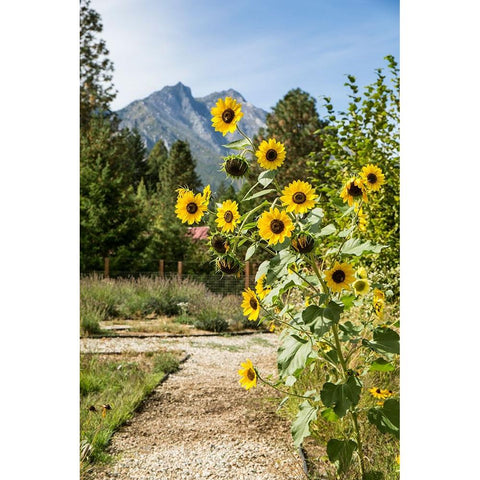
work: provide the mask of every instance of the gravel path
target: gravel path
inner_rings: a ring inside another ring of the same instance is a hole
[[[288,423],[278,417],[275,412],[275,403],[267,401],[276,393],[262,384],[246,392],[238,383],[240,363],[249,357],[263,375],[275,374],[277,337],[271,334],[257,334],[245,336],[219,337],[151,338],[81,339],[81,352],[100,352],[123,351],[146,352],[165,348],[183,351],[190,356],[178,372],[159,385],[132,420],[114,435],[110,451],[117,458],[112,465],[95,473],[95,480],[119,479],[132,480],[183,480],[204,479],[219,480],[229,479],[288,480],[305,479],[301,466],[301,461],[293,446]]]

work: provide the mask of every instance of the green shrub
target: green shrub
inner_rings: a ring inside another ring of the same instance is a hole
[[[228,322],[223,318],[216,312],[211,310],[206,309],[202,311],[198,314],[197,318],[194,324],[196,328],[203,330],[214,332],[222,332],[227,330],[229,326]]]

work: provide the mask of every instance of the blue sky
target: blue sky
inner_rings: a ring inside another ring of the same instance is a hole
[[[337,110],[345,108],[348,100],[344,86],[345,74],[354,74],[362,87],[375,79],[374,69],[387,66],[383,57],[392,53],[399,61],[399,0],[300,0],[296,1],[250,0],[231,2],[216,0],[93,0],[91,6],[101,15],[104,27],[101,37],[105,39],[115,66],[114,83],[119,93],[111,108],[116,110],[165,86],[175,84],[179,81],[190,87],[194,96],[199,97],[216,91],[233,88],[254,104],[268,110],[292,88],[301,88],[318,100],[321,95],[331,96]]]

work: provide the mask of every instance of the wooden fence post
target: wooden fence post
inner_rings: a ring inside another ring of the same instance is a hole
[[[178,278],[181,282],[182,278],[183,268],[183,263],[182,261],[178,261]]]
[[[246,289],[249,288],[250,282],[250,263],[251,262],[247,261],[245,263],[245,287]]]
[[[104,276],[105,278],[109,278],[109,273],[110,267],[109,269],[110,263],[110,259],[109,257],[105,257],[104,260]]]
[[[159,273],[160,277],[164,278],[164,260],[162,259],[163,260],[159,260]]]

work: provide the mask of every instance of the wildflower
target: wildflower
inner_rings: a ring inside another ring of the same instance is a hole
[[[274,331],[276,327],[274,322],[272,322],[274,321],[270,322],[269,326],[269,330],[270,332],[274,332]]]
[[[278,168],[283,162],[285,158],[286,154],[284,145],[274,139],[269,139],[268,141],[264,140],[260,145],[256,153],[255,154],[261,167],[270,170],[274,170]]]
[[[226,237],[223,236],[219,234],[216,234],[212,236],[210,243],[212,247],[217,253],[224,254],[228,252],[229,248],[229,243]]]
[[[275,208],[273,208],[266,212],[262,213],[258,221],[259,234],[264,240],[268,241],[268,244],[273,244],[282,243],[285,239],[285,237],[290,237],[294,226],[290,218],[285,212]]]
[[[226,97],[225,100],[221,99],[217,100],[216,106],[211,109],[211,113],[213,116],[212,120],[212,125],[215,129],[215,131],[219,131],[225,136],[227,132],[233,133],[239,120],[242,118],[243,114],[241,111],[241,104],[231,97]]]
[[[364,182],[367,187],[372,191],[378,191],[385,182],[385,178],[383,173],[382,173],[381,169],[371,164],[368,164],[361,169],[360,175]]]
[[[271,287],[266,285],[265,286],[266,274],[263,274],[258,280],[256,283],[255,289],[258,296],[262,301],[271,290]]]
[[[224,157],[224,161],[222,165],[222,169],[226,172],[227,175],[233,178],[242,178],[246,173],[249,167],[249,163],[247,162],[245,158],[240,155],[229,155],[231,156]]]
[[[303,233],[303,232],[291,239],[291,244],[293,249],[299,253],[303,254],[308,253],[312,251],[315,245],[315,240],[313,236],[308,233]]]
[[[292,182],[286,187],[283,190],[280,199],[286,208],[286,212],[293,212],[296,214],[302,214],[307,212],[307,211],[315,206],[315,202],[316,194],[312,186],[306,182],[298,180]]]
[[[227,200],[223,202],[217,213],[217,217],[215,221],[218,227],[223,232],[233,232],[234,229],[240,217],[238,210],[238,205],[236,201]]]
[[[354,289],[356,295],[365,295],[369,290],[369,284],[368,280],[364,279],[358,279],[352,285]]]
[[[208,203],[210,199],[211,194],[211,190],[210,185],[206,185],[204,189],[202,195],[203,198],[206,205],[208,206]]]
[[[362,198],[365,204],[368,200],[366,193],[366,189],[364,184],[362,180],[357,178],[351,178],[345,185],[340,195],[344,202],[348,202],[348,205],[351,206],[361,198]]]
[[[207,209],[208,202],[202,193],[195,194],[191,191],[183,188],[178,190],[178,197],[175,212],[178,218],[182,219],[182,223],[188,222],[188,224],[197,223],[200,221]]]
[[[230,255],[226,255],[220,258],[217,258],[216,263],[218,269],[227,274],[236,274],[240,268],[240,264],[238,260],[234,257]]]
[[[251,360],[247,359],[245,363],[241,363],[242,368],[237,372],[241,377],[239,383],[247,390],[252,387],[256,387],[257,375],[254,367]]]
[[[243,301],[241,305],[243,309],[243,313],[248,319],[252,321],[257,320],[259,315],[260,309],[260,305],[256,296],[254,292],[248,287],[243,293],[242,291]]]
[[[347,263],[340,263],[336,262],[334,266],[329,270],[325,272],[326,283],[330,287],[333,292],[339,292],[343,289],[348,289],[355,279],[354,274],[353,268]]]

